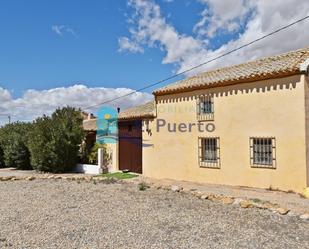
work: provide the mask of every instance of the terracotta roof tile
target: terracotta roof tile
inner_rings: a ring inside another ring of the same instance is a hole
[[[118,119],[121,120],[131,119],[138,118],[155,117],[155,103],[154,101],[150,101],[145,104],[130,108],[119,113]]]
[[[141,118],[150,118],[155,117],[155,103],[154,101],[150,101],[145,104],[130,108],[119,113],[118,119],[121,120],[127,120]],[[83,121],[83,127],[85,131],[96,131],[97,129],[97,120],[95,117],[94,119],[90,119],[86,120]]]
[[[83,123],[83,129],[86,131],[96,131],[97,129],[96,118],[92,119],[84,120]]]
[[[309,47],[305,48],[278,55],[269,57],[265,57],[257,60],[241,64],[210,71],[185,79],[156,90],[154,92],[155,95],[162,95],[177,92],[187,91],[204,88],[211,87],[248,82],[259,80],[281,77],[300,73],[300,64],[309,58]]]

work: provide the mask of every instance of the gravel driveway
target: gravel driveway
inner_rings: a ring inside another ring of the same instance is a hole
[[[60,180],[36,180],[30,181],[0,182],[0,248],[63,248],[113,248],[117,249],[130,248],[220,248],[309,248],[309,222],[290,216],[279,216],[268,211],[253,209],[242,209],[237,206],[221,204],[195,198],[191,195],[162,190],[150,189],[140,192],[134,184],[111,184],[79,182]]]

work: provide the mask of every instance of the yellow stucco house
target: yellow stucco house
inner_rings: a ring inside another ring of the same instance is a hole
[[[265,188],[275,188],[283,190],[292,190],[300,192],[309,185],[309,81],[308,77],[309,53],[309,47],[280,55],[264,58],[242,64],[202,73],[159,89],[154,91],[155,101],[120,113],[120,122],[130,122],[142,120],[143,124],[142,141],[142,174],[148,177],[172,179],[208,183]],[[121,164],[116,167],[121,168]]]

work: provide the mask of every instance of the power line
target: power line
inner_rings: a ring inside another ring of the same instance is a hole
[[[83,108],[85,110],[112,102],[119,99],[126,97],[133,94],[144,90],[160,84],[166,81],[170,80],[187,73],[196,69],[228,55],[240,50],[253,44],[264,39],[282,31],[299,23],[309,18],[309,15],[308,15],[289,24],[269,33],[258,38],[241,46],[229,51],[211,59],[196,66],[190,68],[178,73],[154,83],[138,89],[131,92],[112,99],[105,101],[101,103]]]
[[[102,105],[106,104],[125,97],[129,96],[133,94],[158,85],[166,81],[170,80],[187,73],[203,66],[217,60],[235,52],[240,50],[253,44],[264,39],[282,31],[291,27],[309,18],[309,15],[308,15],[289,24],[269,33],[254,40],[234,49],[220,55],[211,59],[200,64],[173,75],[158,81],[154,83],[143,87],[112,99],[93,105],[86,107],[82,108],[85,110]],[[12,116],[16,116],[15,115],[5,114],[0,114],[0,116],[4,116],[8,117],[8,115]],[[15,108],[22,108],[26,106],[24,105],[20,105],[18,106],[13,107]]]

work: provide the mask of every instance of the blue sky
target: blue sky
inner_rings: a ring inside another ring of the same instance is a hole
[[[90,86],[121,87],[139,88],[146,83],[156,81],[171,74],[174,65],[162,65],[161,60],[164,52],[156,49],[147,49],[144,54],[118,53],[118,38],[128,34],[126,15],[130,15],[132,10],[127,7],[126,1],[110,1],[94,0],[90,1],[74,0],[55,0],[51,1],[43,0],[2,0],[0,4],[0,30],[1,34],[0,53],[0,83],[3,88],[11,89],[14,97],[20,97],[24,91],[30,88],[41,90],[80,83]],[[73,29],[76,35],[66,32],[61,36],[52,31],[52,25],[64,25]],[[176,6],[183,14],[186,4],[163,4],[165,13],[170,13],[172,6]],[[176,23],[179,29],[188,32],[192,26],[187,21]],[[176,12],[170,19],[181,20]]]
[[[11,114],[14,120],[30,120],[40,115],[50,113],[59,106],[70,105],[83,108],[103,102],[155,82],[176,73],[189,68],[244,44],[309,14],[309,4],[307,0],[292,0],[285,2],[278,0],[141,0],[119,0],[113,1],[93,0],[89,1],[81,0],[0,0],[0,123],[7,119],[6,114]],[[273,37],[193,72],[185,77],[199,72],[242,62],[303,47],[309,45],[309,32],[302,32],[309,27],[308,22],[304,22]],[[145,102],[152,98],[151,93],[153,89],[148,90],[117,101],[113,105],[125,108]]]

